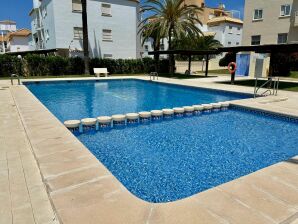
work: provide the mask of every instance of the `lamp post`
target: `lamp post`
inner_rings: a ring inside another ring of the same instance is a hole
[[[71,46],[74,41],[74,39],[72,39],[69,45],[69,57],[71,57]]]
[[[6,53],[4,39],[4,35],[2,30],[2,43],[3,53]]]
[[[21,55],[18,55],[17,58],[19,59],[20,63],[19,64],[19,68],[17,69],[19,69],[18,73],[20,73],[17,75],[22,76],[23,76],[22,65],[23,67],[23,59]]]

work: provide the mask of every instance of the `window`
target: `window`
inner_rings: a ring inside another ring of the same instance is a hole
[[[263,18],[263,9],[255,9],[254,11],[254,15],[253,20],[262,20]]]
[[[103,3],[102,2],[101,7],[102,16],[112,16],[111,11],[111,5],[109,4]]]
[[[241,35],[241,27],[237,27],[237,35]]]
[[[45,37],[46,35],[46,40],[49,40],[50,36],[49,35],[49,30],[46,30],[46,34]]]
[[[165,47],[163,43],[161,43],[160,48],[161,51],[165,50]]]
[[[144,45],[145,51],[148,52],[149,48],[149,46],[148,45]]]
[[[254,35],[256,36],[252,36],[251,39],[251,45],[260,45],[261,43],[261,36],[259,35]]]
[[[280,33],[282,34],[278,34],[278,39],[277,43],[280,44],[286,44],[287,43],[288,35],[287,33]]]
[[[228,43],[229,47],[231,44],[230,40]]]
[[[291,12],[291,5],[287,4],[285,5],[281,5],[281,9],[280,14],[281,17],[288,16],[290,16]]]
[[[240,43],[238,42],[236,42],[237,47]]]
[[[103,29],[102,32],[102,40],[105,41],[112,41],[112,30],[108,29]]]
[[[229,34],[232,34],[233,32],[233,27],[231,26],[229,26]]]
[[[109,58],[110,59],[114,56],[111,54],[105,54],[104,53],[103,58],[107,58],[108,59]]]
[[[72,0],[72,11],[75,12],[82,12],[82,7],[81,0]]]
[[[83,28],[79,27],[74,27],[74,39],[83,39]]]

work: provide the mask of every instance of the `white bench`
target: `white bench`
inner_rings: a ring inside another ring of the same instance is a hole
[[[108,68],[94,68],[93,71],[94,69],[94,74],[98,77],[100,77],[102,74],[106,76],[104,77],[107,77],[109,73],[107,69]]]

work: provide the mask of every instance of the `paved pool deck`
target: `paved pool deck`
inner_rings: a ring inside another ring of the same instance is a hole
[[[252,224],[262,223],[298,224],[298,156],[291,159],[266,168],[182,200],[174,202],[155,204],[146,202],[134,196],[91,154],[87,148],[64,127],[28,90],[25,86],[10,86],[10,81],[0,81],[0,213],[0,223],[100,223],[143,224],[176,223],[221,223],[226,224],[231,223]],[[298,93],[292,92],[280,91],[277,97],[272,96],[263,98],[232,101],[236,105],[285,114],[289,116],[298,117]],[[159,81],[164,82],[241,92],[252,93],[253,87],[232,86],[214,83],[214,79],[178,80],[160,78]],[[136,77],[147,81],[149,77]]]

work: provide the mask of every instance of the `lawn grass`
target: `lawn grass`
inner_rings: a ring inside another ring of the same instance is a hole
[[[298,71],[291,71],[290,74],[290,76],[288,77],[293,78],[298,78]]]
[[[208,73],[213,74],[223,74],[230,75],[229,71],[227,70],[229,69],[219,69],[217,70],[209,70]],[[197,71],[197,73],[205,73],[205,71]]]
[[[280,81],[279,85],[279,89],[282,90],[298,92],[298,83],[284,81]],[[255,85],[255,80],[251,79],[253,80],[241,80],[235,81],[235,85],[245,86],[249,86],[254,87]],[[259,80],[258,82],[258,86],[259,86],[266,82],[266,80]],[[230,82],[220,82],[218,83],[226,84],[230,84]]]

